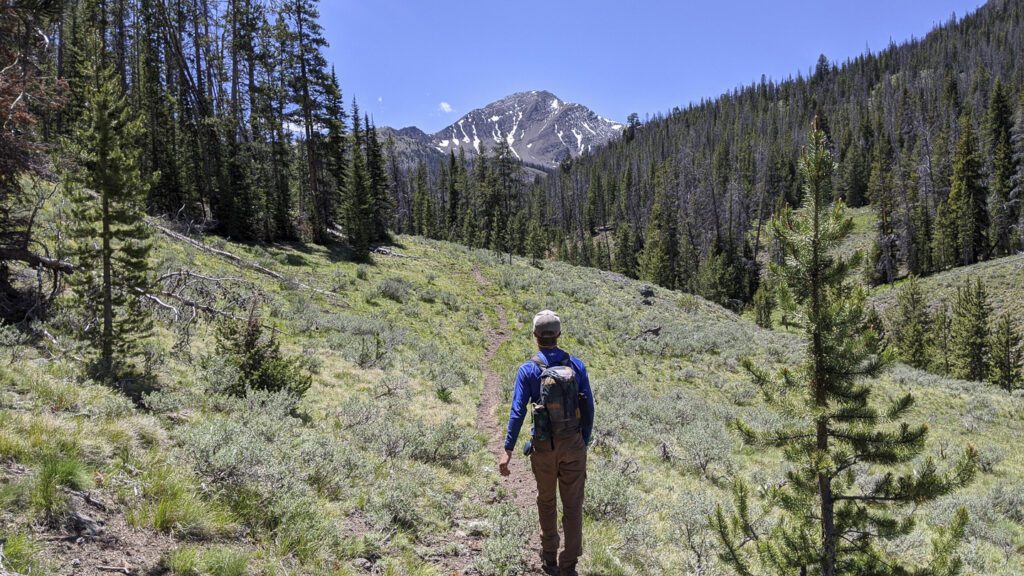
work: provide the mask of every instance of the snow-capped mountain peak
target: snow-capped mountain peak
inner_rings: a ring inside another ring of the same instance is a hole
[[[623,127],[619,123],[602,118],[584,106],[563,101],[548,91],[530,91],[513,94],[467,114],[450,126],[432,135],[430,145],[444,153],[464,148],[468,154],[478,154],[502,141],[507,142],[515,156],[529,164],[553,166],[566,157],[575,157],[603,144],[620,133]]]
[[[547,91],[528,91],[510,95],[484,107],[471,111],[449,126],[430,136],[412,127],[392,132],[406,141],[406,147],[419,147],[443,154],[464,152],[469,157],[491,149],[500,142],[506,142],[515,156],[527,164],[550,167],[569,157],[576,157],[604,144],[621,133],[623,125],[598,115],[583,105],[567,102]]]

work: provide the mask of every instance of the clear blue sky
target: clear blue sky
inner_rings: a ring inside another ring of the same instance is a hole
[[[415,125],[429,132],[437,131],[467,112],[516,91],[547,89],[565,100],[585,104],[603,116],[622,121],[635,110],[641,117],[712,96],[766,76],[779,80],[812,68],[820,53],[838,61],[922,35],[954,13],[960,17],[984,3],[980,0],[743,0],[730,1],[637,0],[321,0],[321,17],[329,43],[328,58],[335,65],[347,100],[354,95],[380,126],[401,127]]]

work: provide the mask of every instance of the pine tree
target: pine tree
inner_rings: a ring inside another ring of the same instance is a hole
[[[348,171],[347,191],[345,197],[345,223],[347,240],[352,249],[354,259],[365,260],[369,258],[372,232],[372,220],[373,200],[371,196],[370,184],[365,151],[365,135],[361,126],[358,105],[353,101],[351,144],[349,151],[350,163]]]
[[[654,203],[644,239],[644,246],[639,258],[639,278],[671,289],[676,287],[678,251],[677,221],[675,206],[666,181],[667,164],[664,164],[658,171]]]
[[[636,265],[636,239],[630,226],[624,222],[620,222],[616,229],[614,245],[613,271],[622,274],[626,276],[635,278],[637,274]]]
[[[302,129],[300,152],[304,160],[299,178],[300,190],[298,206],[299,212],[300,230],[318,242],[329,242],[328,230],[335,215],[331,208],[340,204],[340,189],[325,182],[325,166],[321,127],[339,119],[331,118],[326,109],[327,102],[333,98],[336,89],[327,70],[327,64],[322,51],[327,45],[319,19],[316,0],[284,0],[280,7],[280,36],[281,50],[284,57],[284,75],[290,101],[294,105],[287,113],[288,120]]]
[[[389,223],[392,219],[393,205],[391,198],[391,181],[386,169],[386,158],[376,128],[370,121],[368,117],[364,117],[364,123],[366,127],[366,145],[365,143],[370,203],[369,224],[371,241],[378,243],[388,242],[391,238],[388,231]]]
[[[531,260],[531,264],[535,266],[539,266],[540,262],[545,258],[547,247],[545,243],[544,231],[540,222],[536,219],[531,219],[528,226],[527,239],[527,253]]]
[[[911,217],[914,234],[910,240],[912,246],[911,251],[912,257],[908,257],[908,267],[911,274],[918,275],[927,275],[934,271],[934,264],[932,251],[934,240],[934,222],[925,198],[918,195],[914,202]]]
[[[897,301],[893,317],[889,323],[891,327],[889,332],[896,355],[902,361],[917,368],[924,369],[928,367],[930,345],[931,323],[923,292],[916,277],[911,276],[897,293]]]
[[[875,274],[874,279],[875,283],[891,284],[897,276],[899,267],[898,241],[894,220],[896,212],[896,205],[891,163],[891,148],[887,139],[881,136],[877,142],[868,185],[869,196],[877,216],[877,227],[873,261]]]
[[[729,273],[724,254],[718,253],[709,255],[700,261],[696,277],[693,282],[696,293],[705,299],[723,306],[729,306],[729,286],[730,282]]]
[[[955,217],[955,209],[947,202],[941,202],[937,208],[934,226],[934,233],[931,248],[931,256],[933,265],[936,270],[944,270],[956,265],[959,259],[959,230]]]
[[[421,161],[418,165],[416,172],[413,199],[413,230],[415,234],[427,237],[433,237],[435,233],[435,210],[434,203],[428,183],[427,169],[425,163]]]
[[[323,191],[316,201],[315,208],[318,214],[317,220],[323,222],[327,229],[332,229],[340,222],[348,222],[347,212],[351,206],[347,203],[350,191],[348,173],[350,167],[348,159],[348,144],[346,132],[346,114],[343,97],[333,68],[324,93],[324,122],[326,130],[322,143],[326,176],[322,181]]]
[[[960,123],[960,134],[955,151],[948,203],[957,227],[958,255],[960,265],[969,265],[986,258],[989,251],[988,243],[989,219],[987,192],[983,184],[974,131],[970,116],[965,114]]]
[[[1022,339],[1020,331],[1016,329],[1009,313],[1002,313],[996,321],[992,331],[990,347],[991,355],[991,368],[990,381],[1005,390],[1011,392],[1018,387],[1024,385],[1024,348],[1021,343]]]
[[[973,282],[968,281],[957,290],[957,296],[953,307],[952,326],[952,359],[953,375],[959,378],[977,381],[984,381],[988,374],[991,306],[988,302],[987,291],[980,278]]]
[[[772,314],[776,305],[776,299],[774,289],[766,282],[762,282],[755,294],[753,300],[755,319],[756,324],[762,328],[771,329],[773,326]]]
[[[990,103],[986,119],[987,144],[990,151],[989,186],[991,193],[991,229],[988,236],[991,240],[994,255],[999,256],[1009,254],[1011,250],[1013,229],[1017,223],[1019,207],[1011,196],[1014,172],[1014,161],[1011,137],[1012,121],[1012,114],[1009,97],[1001,81],[997,80],[991,96]]]
[[[792,417],[792,427],[759,433],[741,422],[735,425],[749,444],[781,448],[789,466],[786,482],[766,489],[763,503],[779,512],[773,528],[754,530],[750,521],[749,491],[741,481],[735,488],[736,513],[729,518],[720,505],[711,521],[722,545],[720,558],[742,576],[757,573],[842,575],[867,574],[887,575],[906,574],[911,567],[887,551],[884,542],[908,534],[913,528],[913,507],[956,490],[974,477],[976,455],[971,451],[950,475],[940,473],[930,459],[908,471],[900,466],[914,460],[923,452],[928,430],[926,425],[911,425],[901,421],[914,404],[913,396],[902,396],[884,410],[873,407],[871,379],[888,364],[877,334],[867,325],[866,294],[849,280],[860,256],[845,259],[831,255],[853,227],[841,204],[830,207],[833,163],[822,131],[813,130],[800,166],[804,188],[804,205],[799,214],[788,208],[776,217],[773,228],[787,255],[786,266],[772,266],[773,277],[791,288],[802,308],[802,327],[808,338],[807,358],[798,370],[786,370],[778,382],[748,359],[744,363],[769,400]],[[937,547],[933,563],[948,561],[948,555]],[[966,522],[965,513],[960,513],[957,524]]]
[[[104,57],[85,61],[82,76],[88,84],[83,87],[84,109],[68,148],[78,167],[65,181],[73,204],[70,234],[73,244],[73,255],[79,270],[70,280],[76,304],[87,326],[83,333],[97,357],[94,366],[96,376],[109,381],[130,367],[129,362],[150,333],[152,323],[143,301],[149,282],[148,254],[150,250],[149,231],[144,221],[144,210],[149,184],[140,174],[139,152],[135,147],[142,133],[142,124],[132,113],[121,91],[121,81]],[[100,53],[99,40],[92,45]]]
[[[953,318],[948,305],[944,303],[935,310],[932,321],[934,329],[934,336],[932,340],[932,364],[939,373],[947,376],[952,374],[953,328]]]
[[[1011,181],[1011,190],[1009,196],[1010,204],[1016,207],[1018,216],[1015,231],[1014,229],[1015,238],[1011,240],[1011,244],[1018,246],[1019,250],[1024,251],[1024,90],[1022,90],[1013,129],[1011,135],[1011,145],[1013,152],[1014,175]]]

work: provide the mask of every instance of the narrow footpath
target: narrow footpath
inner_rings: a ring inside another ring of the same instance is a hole
[[[497,460],[504,449],[505,429],[499,424],[503,420],[497,412],[501,404],[503,380],[512,378],[511,374],[502,376],[495,372],[493,362],[501,345],[509,339],[507,314],[503,306],[497,303],[495,307],[498,317],[498,327],[489,330],[487,338],[487,348],[483,359],[481,368],[485,376],[483,389],[476,419],[477,429],[487,438],[489,450],[494,457],[494,466],[497,467]],[[536,488],[528,460],[518,449],[510,462],[511,475],[500,479],[509,496],[518,508],[527,512],[535,521],[536,511]],[[537,553],[540,544],[539,531],[535,531],[531,536],[527,553],[527,574],[541,573]],[[481,287],[489,286],[489,282],[481,273],[479,268],[474,268],[474,277]],[[519,446],[523,439],[521,433]]]

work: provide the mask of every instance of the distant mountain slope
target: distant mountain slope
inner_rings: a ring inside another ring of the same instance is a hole
[[[431,158],[462,150],[471,157],[491,149],[500,142],[507,142],[515,156],[526,164],[552,168],[565,158],[579,156],[601,146],[621,134],[624,125],[598,115],[584,105],[564,101],[548,91],[528,91],[511,95],[468,113],[451,125],[431,135],[411,126],[400,130],[384,129],[381,133],[394,138],[401,162],[423,159],[431,164]]]

